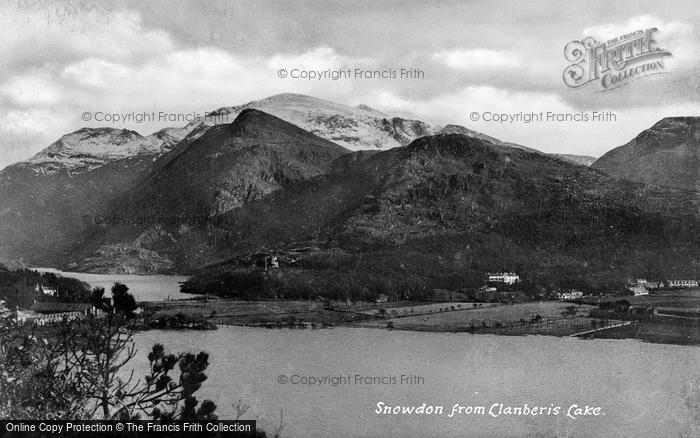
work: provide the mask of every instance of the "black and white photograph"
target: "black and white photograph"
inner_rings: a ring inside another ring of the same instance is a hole
[[[700,14],[697,1],[409,0],[0,0],[0,437],[181,437],[334,438],[367,437],[658,438],[700,436]]]

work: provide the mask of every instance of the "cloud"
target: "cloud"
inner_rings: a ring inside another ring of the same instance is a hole
[[[83,112],[123,113],[161,111],[167,113],[201,114],[223,106],[236,105],[282,92],[293,92],[318,95],[343,101],[363,84],[286,79],[277,77],[278,68],[324,69],[349,68],[372,65],[372,59],[343,56],[330,47],[320,47],[297,53],[280,53],[267,57],[240,56],[218,48],[201,47],[176,49],[145,58],[137,57],[126,60],[116,60],[111,57],[92,56],[63,63],[45,63],[17,73],[0,86],[0,120],[7,122],[0,125],[0,135],[7,139],[25,135],[33,139],[33,145],[23,141],[12,141],[15,157],[21,148],[27,148],[23,158],[27,158],[66,133],[84,126],[103,126],[105,122],[80,120]],[[118,124],[111,127],[133,129],[145,135],[170,125],[156,122],[128,125]]]
[[[539,121],[525,122],[523,117],[527,114],[547,113],[577,115],[582,114],[582,110],[566,102],[558,94],[547,92],[524,92],[487,86],[467,86],[451,92],[424,99],[409,99],[390,92],[372,92],[363,97],[369,105],[390,114],[402,113],[407,116],[437,123],[450,123],[459,124],[502,140],[535,148],[544,152],[573,153],[599,156],[613,148],[625,144],[642,130],[651,126],[661,118],[700,113],[700,103],[688,103],[652,104],[645,106],[613,109],[608,107],[596,108],[600,112],[610,111],[616,116],[613,122]],[[495,121],[495,114],[522,115],[520,120]],[[472,112],[478,113],[480,119],[475,121],[470,118]],[[490,113],[489,120],[484,120],[486,113]],[[590,116],[591,110],[584,111]]]
[[[294,68],[310,70],[321,70],[343,68],[354,68],[367,67],[378,63],[370,57],[360,58],[339,55],[333,48],[323,46],[298,54],[277,54],[271,57],[267,63],[271,69],[276,70],[281,68],[290,69]]]
[[[0,27],[2,31],[3,43],[0,47],[0,56],[5,63],[22,65],[28,62],[45,63],[62,62],[93,57],[107,60],[125,62],[142,60],[160,54],[167,53],[173,50],[175,45],[169,35],[161,30],[145,28],[138,13],[130,10],[107,11],[87,2],[62,2],[48,8],[46,4],[27,2],[5,2],[0,11]]]
[[[163,7],[132,5],[142,12],[120,8],[110,11],[80,0],[69,0],[50,7],[43,1],[0,2],[0,120],[0,136],[4,139],[0,167],[27,158],[66,133],[87,126],[105,126],[105,122],[82,122],[83,111],[201,113],[223,106],[236,105],[282,92],[301,93],[353,105],[365,103],[391,114],[402,114],[428,121],[461,124],[499,138],[549,150],[598,154],[627,140],[665,115],[699,113],[696,103],[700,95],[695,27],[685,19],[673,21],[646,15],[586,28],[583,33],[601,39],[648,27],[658,27],[658,44],[674,53],[667,60],[671,74],[649,78],[612,93],[568,89],[561,80],[564,44],[577,36],[576,32],[597,15],[567,17],[534,33],[528,31],[529,22],[494,13],[479,26],[466,28],[461,21],[425,16],[416,24],[410,17],[397,16],[394,6],[386,6],[381,18],[356,15],[350,22],[363,32],[347,34],[336,20],[322,27],[323,16],[304,13],[300,20],[290,20],[287,10],[270,23],[270,14],[234,15],[247,23],[232,27],[236,20],[215,10],[218,22],[208,15],[193,23],[200,9],[211,14],[212,10],[194,3],[175,19],[163,15]],[[613,109],[623,116],[616,125],[506,125],[469,121],[470,111],[516,112],[541,111],[574,112],[583,109]],[[386,69],[406,66],[425,69],[425,80],[309,80],[277,77],[278,68],[314,70],[343,69]],[[111,125],[148,134],[171,124]],[[486,28],[497,37],[488,40],[489,48],[478,46]],[[490,8],[463,3],[458,7],[489,12]],[[396,44],[385,44],[388,37],[400,35]],[[218,47],[209,37],[226,37]],[[430,35],[437,22],[446,27]],[[269,8],[279,12],[280,5],[270,2]],[[476,46],[459,45],[472,40]],[[415,32],[418,23],[425,32]]]
[[[438,61],[451,68],[466,71],[509,68],[513,68],[518,66],[520,62],[516,56],[509,52],[478,48],[476,49],[465,49],[443,50],[438,52],[433,55],[433,59]]]
[[[692,24],[680,21],[667,21],[651,15],[637,15],[624,22],[610,23],[585,28],[582,33],[586,36],[590,36],[602,42],[626,34],[639,30],[654,28],[659,30],[654,36],[657,46],[670,51],[673,55],[668,59],[669,71],[676,71],[686,70],[695,67],[700,59],[698,55],[696,45],[698,37]]]

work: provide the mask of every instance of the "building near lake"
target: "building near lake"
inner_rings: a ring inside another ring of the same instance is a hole
[[[581,291],[576,290],[572,289],[572,290],[562,292],[558,292],[556,295],[558,299],[563,300],[571,300],[580,298],[583,296],[583,292]]]
[[[29,310],[17,310],[16,315],[17,322],[22,323],[32,322],[38,325],[42,325],[64,321],[70,321],[87,317],[88,315],[92,315],[100,317],[104,315],[103,311],[88,303],[65,303],[43,302],[35,302]]]
[[[381,294],[376,298],[375,302],[378,303],[384,303],[388,302],[388,296],[385,294]]]
[[[511,285],[515,284],[520,281],[519,276],[514,272],[498,272],[492,273],[487,273],[488,277],[488,282],[497,283],[501,283]]]
[[[676,279],[674,280],[668,280],[668,287],[671,288],[687,288],[698,287],[699,285],[698,280]]]
[[[58,295],[58,290],[54,288],[47,287],[38,283],[35,287],[35,291],[38,293],[43,293],[43,294],[48,296],[57,297]]]
[[[649,291],[646,287],[642,286],[631,286],[626,289],[630,292],[631,292],[636,296],[648,295]]]

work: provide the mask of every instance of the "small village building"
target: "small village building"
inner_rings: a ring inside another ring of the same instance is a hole
[[[511,285],[515,284],[520,281],[519,276],[514,272],[498,272],[494,273],[488,272],[488,282],[493,283],[501,283]]]
[[[385,294],[380,294],[376,299],[376,303],[386,303],[388,300],[388,296]]]
[[[89,303],[62,303],[40,302],[35,302],[32,306],[30,310],[17,310],[16,320],[21,323],[32,322],[38,325],[42,325],[64,321],[69,321],[77,319],[84,318],[89,315],[92,315],[100,317],[104,315],[104,312]]]
[[[576,290],[572,289],[573,290],[558,292],[556,295],[558,299],[563,300],[571,300],[580,298],[583,296],[583,292],[581,291]]]
[[[279,268],[279,256],[268,253],[256,253],[251,256],[253,263],[256,267],[264,269],[266,271],[269,269],[274,269]]]
[[[698,280],[676,279],[674,280],[668,280],[668,287],[671,288],[687,288],[698,287],[699,285]]]
[[[35,322],[39,319],[41,315],[31,310],[19,310],[19,308],[16,312],[16,322],[23,324],[29,322]]]
[[[627,288],[628,291],[633,293],[635,297],[636,296],[648,295],[649,291],[646,287],[642,286],[632,286]]]
[[[57,297],[58,293],[57,289],[56,289],[41,285],[41,284],[37,283],[35,290],[38,293],[43,293],[43,294],[48,296]]]

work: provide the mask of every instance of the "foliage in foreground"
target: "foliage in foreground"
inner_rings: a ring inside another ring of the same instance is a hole
[[[207,377],[208,355],[204,353],[167,354],[163,345],[155,344],[148,355],[149,371],[143,380],[135,378],[133,371],[127,372],[126,366],[137,354],[133,339],[133,321],[135,304],[125,285],[115,284],[112,290],[114,305],[102,299],[103,290],[95,290],[92,301],[106,313],[104,317],[93,316],[44,327],[19,325],[7,316],[0,321],[0,418],[9,419],[41,418],[46,419],[138,419],[151,418],[165,421],[184,420],[216,420],[216,405],[209,400],[199,401],[195,395]]]

